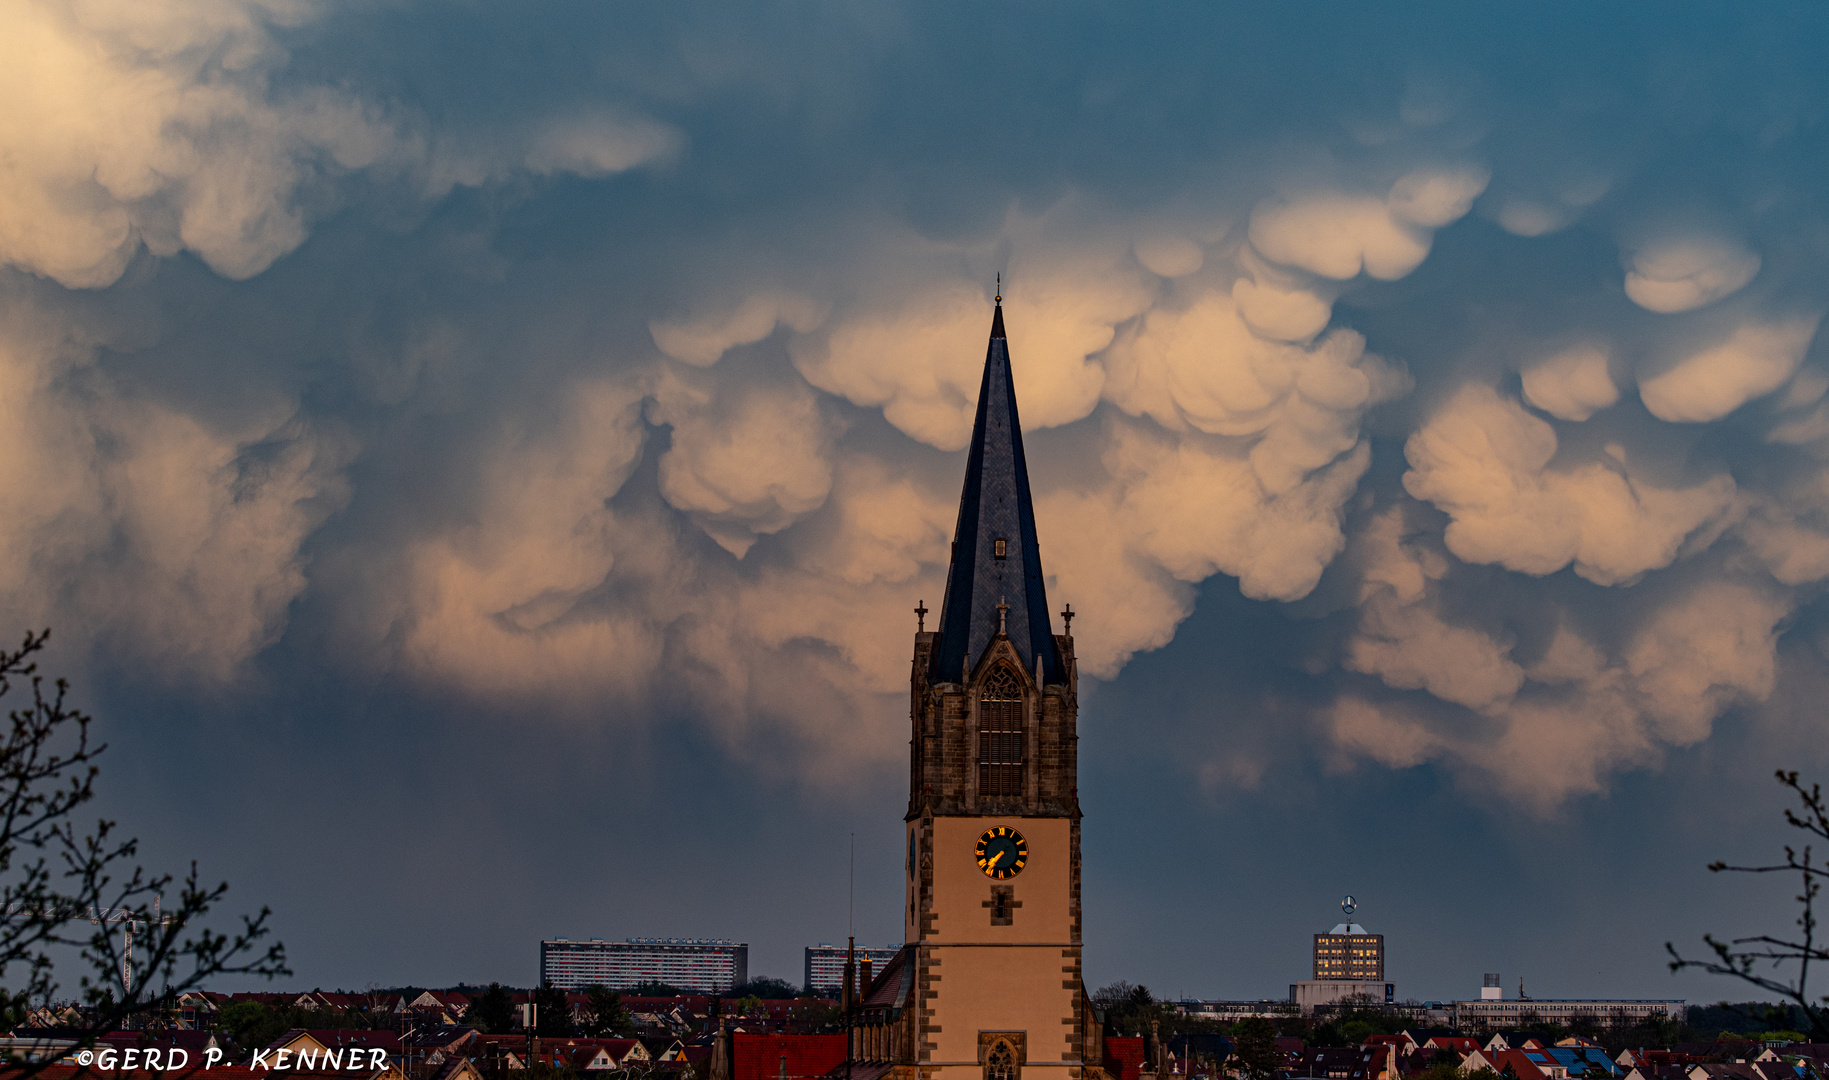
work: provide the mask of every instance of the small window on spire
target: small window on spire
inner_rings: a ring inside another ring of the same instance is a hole
[[[995,558],[999,560],[1005,559],[1007,555],[1007,541],[1000,537],[993,540],[993,553]]]

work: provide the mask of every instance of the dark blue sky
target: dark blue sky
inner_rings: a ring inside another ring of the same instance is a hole
[[[1823,15],[1814,8],[1278,5],[337,3],[30,1],[0,18],[0,91],[23,104],[0,132],[0,611],[56,630],[56,656],[111,740],[103,807],[143,837],[151,863],[228,877],[239,905],[271,905],[301,987],[533,980],[540,937],[729,936],[750,941],[752,972],[799,978],[801,947],[845,935],[848,838],[857,835],[857,932],[874,944],[898,934],[907,665],[917,600],[937,608],[996,274],[1001,273],[1051,603],[1078,611],[1088,979],[1204,996],[1279,996],[1351,891],[1405,998],[1469,995],[1489,970],[1538,994],[1721,997],[1735,988],[1666,970],[1663,942],[1789,927],[1785,887],[1708,875],[1708,861],[1774,855],[1784,840],[1775,767],[1822,773],[1823,581],[1829,578],[1829,359],[1817,330],[1829,302]]]

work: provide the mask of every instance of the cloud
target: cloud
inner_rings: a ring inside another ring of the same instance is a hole
[[[769,293],[748,297],[729,312],[690,322],[656,321],[650,322],[650,331],[657,345],[666,355],[701,368],[717,363],[730,348],[761,341],[773,333],[778,325],[784,324],[801,333],[811,332],[824,321],[826,311],[812,301],[796,296]]]
[[[1675,422],[1703,423],[1721,419],[1750,401],[1779,389],[1798,369],[1819,323],[1819,316],[1743,324],[1732,331],[1725,339],[1649,368],[1638,376],[1640,396],[1648,410],[1660,419]]]
[[[1776,627],[1791,608],[1788,600],[1761,585],[1717,579],[1665,590],[1621,626],[1583,628],[1575,612],[1550,604],[1548,628],[1534,630],[1529,644],[1493,629],[1523,617],[1525,627],[1544,614],[1512,610],[1507,598],[1487,592],[1478,604],[1427,530],[1401,505],[1382,510],[1354,541],[1361,600],[1358,624],[1345,646],[1345,667],[1374,677],[1397,694],[1347,689],[1325,711],[1325,729],[1342,754],[1401,769],[1441,761],[1503,792],[1536,813],[1547,813],[1574,796],[1602,791],[1612,770],[1654,763],[1668,748],[1692,745],[1708,737],[1714,720],[1731,706],[1766,700],[1775,687]]]
[[[813,394],[802,384],[724,389],[667,377],[657,385],[649,415],[654,422],[672,425],[671,447],[659,459],[659,490],[669,504],[685,512],[722,546],[741,558],[759,536],[777,533],[824,503],[834,479],[833,442],[840,425],[824,414]]]
[[[1169,430],[1190,430],[1251,440],[1250,458],[1258,482],[1271,494],[1283,493],[1359,444],[1358,422],[1367,409],[1408,392],[1409,377],[1399,368],[1364,350],[1364,339],[1353,331],[1337,330],[1309,347],[1264,340],[1252,332],[1227,293],[1206,293],[1185,309],[1159,308],[1148,314],[1134,333],[1116,345],[1108,362],[1107,397],[1128,414],[1147,417]]]
[[[102,642],[173,684],[237,680],[252,656],[279,640],[289,605],[306,589],[304,541],[348,496],[343,470],[354,448],[347,436],[299,416],[296,402],[269,399],[237,415],[227,427],[139,395],[92,367],[100,341],[12,303],[0,317],[0,484],[0,599],[27,625],[60,625],[72,642]]]
[[[1452,519],[1443,534],[1449,550],[1466,562],[1498,565],[1532,575],[1549,574],[1573,564],[1576,573],[1599,584],[1615,584],[1673,563],[1687,538],[1734,509],[1736,486],[1732,476],[1720,472],[1683,486],[1665,486],[1645,472],[1626,448],[1611,446],[1584,460],[1551,467],[1560,445],[1552,427],[1486,386],[1469,384],[1450,397],[1406,443],[1405,454],[1410,466],[1402,483],[1411,496],[1433,503]]]
[[[1155,233],[1135,241],[1133,249],[1139,262],[1153,273],[1170,278],[1186,276],[1200,270],[1204,261],[1204,253],[1199,245],[1186,237],[1171,234]]]
[[[883,274],[883,283],[835,309],[827,324],[789,343],[796,367],[811,385],[862,406],[882,409],[885,419],[909,436],[942,449],[961,449],[969,439],[988,332],[986,282],[939,271],[912,286],[898,274]],[[1107,372],[1093,357],[1112,344],[1117,326],[1147,309],[1152,297],[1124,247],[1105,236],[1057,238],[1051,233],[1070,230],[1077,207],[1065,204],[1035,219],[1013,213],[998,239],[1014,245],[1005,287],[1006,324],[1012,335],[1012,363],[1024,425],[1033,429],[1064,425],[1087,417],[1101,398]],[[929,243],[878,233],[890,252],[924,262],[938,254],[981,261],[986,257],[973,249],[935,252]]]
[[[1343,544],[1339,515],[1370,462],[1369,448],[1358,442],[1293,485],[1277,488],[1263,484],[1254,458],[1216,439],[1194,437],[1166,438],[1129,423],[1114,426],[1105,465],[1123,491],[1109,526],[1133,537],[1134,547],[1181,581],[1197,582],[1221,572],[1237,577],[1242,591],[1250,597],[1292,600],[1308,595]]]
[[[1269,259],[1328,278],[1345,280],[1363,273],[1374,278],[1391,279],[1407,275],[1423,261],[1430,249],[1430,233],[1412,222],[1395,218],[1384,200],[1375,196],[1320,193],[1283,199],[1257,207],[1251,218],[1250,235],[1254,247]]]
[[[1609,371],[1610,363],[1608,354],[1594,345],[1582,345],[1563,351],[1527,367],[1521,375],[1524,398],[1534,406],[1560,419],[1579,422],[1589,419],[1595,412],[1609,408],[1619,401],[1619,390]]]
[[[1251,213],[1250,238],[1255,249],[1270,260],[1340,281],[1363,273],[1386,281],[1406,276],[1422,262],[1430,250],[1433,229],[1445,226],[1465,215],[1490,178],[1484,169],[1411,172],[1397,180],[1385,198],[1325,191],[1284,197],[1261,204]]]
[[[678,150],[679,133],[647,118],[600,109],[534,122],[505,149],[467,131],[435,131],[423,114],[326,84],[299,84],[280,78],[289,59],[280,32],[324,18],[326,6],[306,0],[225,0],[147,5],[119,0],[23,0],[8,11],[7,33],[0,40],[0,95],[11,103],[0,120],[0,261],[71,287],[102,287],[116,281],[140,247],[161,256],[189,250],[227,278],[251,278],[304,242],[313,218],[335,203],[338,178],[366,170],[381,178],[408,177],[423,196],[441,196],[458,183],[477,184],[518,171],[602,176],[664,158]]]
[[[375,10],[281,0],[25,1],[0,47],[0,284],[6,445],[0,539],[14,609],[73,627],[122,667],[229,685],[252,677],[255,657],[386,680],[459,711],[528,707],[613,732],[667,715],[815,784],[798,751],[851,778],[898,756],[913,602],[938,603],[995,287],[1001,281],[1053,598],[1076,606],[1083,672],[1119,680],[1138,655],[1173,644],[1212,578],[1301,628],[1311,652],[1252,674],[1250,690],[1308,712],[1335,752],[1398,769],[1430,763],[1542,809],[1704,738],[1721,712],[1776,694],[1775,643],[1829,572],[1828,379],[1809,358],[1824,289],[1811,125],[1770,96],[1697,67],[1694,99],[1631,65],[1528,87],[1450,77],[1428,43],[1311,39],[1321,63],[1292,83],[1255,43],[1195,45],[1148,66],[1089,62],[1097,21],[1016,53],[901,8],[860,17],[449,11],[410,2]],[[1253,748],[1235,775],[1272,784],[1276,751]],[[1025,123],[987,128],[985,102],[1007,98]]]
[[[1645,246],[1634,253],[1625,281],[1626,294],[1638,305],[1650,311],[1667,314],[1691,310],[1715,302],[1740,290],[1752,280],[1761,267],[1761,257],[1737,243],[1719,238],[1667,240]]]

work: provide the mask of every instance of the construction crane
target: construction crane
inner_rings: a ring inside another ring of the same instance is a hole
[[[123,924],[123,941],[121,967],[121,975],[124,997],[131,998],[133,982],[132,953],[134,926],[164,926],[170,924],[170,918],[160,915],[160,898],[155,894],[151,919],[132,909],[102,909],[90,908],[88,912],[89,922],[99,926],[108,923],[118,922]]]

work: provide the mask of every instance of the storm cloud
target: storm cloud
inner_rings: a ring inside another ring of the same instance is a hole
[[[1081,670],[1115,689],[1228,581],[1287,641],[1229,692],[1278,706],[1189,716],[1188,790],[1275,788],[1288,760],[1336,777],[1429,770],[1456,793],[1542,823],[1711,741],[1725,716],[1759,716],[1777,746],[1810,728],[1788,704],[1822,678],[1819,583],[1829,576],[1829,364],[1818,334],[1829,296],[1821,16],[1809,10],[1568,13],[1421,7],[1389,20],[1354,5],[1294,13],[1003,5],[350,5],[321,0],[23,0],[0,37],[0,478],[0,605],[23,624],[53,624],[68,655],[105,683],[254,714],[306,672],[451,715],[453,739],[484,717],[616,747],[682,723],[721,761],[839,801],[898,775],[913,605],[938,602],[996,278],[1000,273],[1051,598],[1073,604]]]

